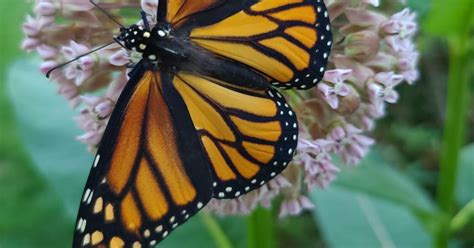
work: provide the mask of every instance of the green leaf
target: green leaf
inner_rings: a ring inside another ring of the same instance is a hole
[[[459,205],[463,206],[465,205],[474,198],[474,144],[470,144],[462,149],[460,157],[460,160],[458,172],[458,178],[456,188],[456,193],[455,191],[457,201]]]
[[[64,247],[65,242],[71,238],[72,234],[66,226],[71,225],[71,221],[66,214],[61,202],[57,195],[38,174],[38,173],[30,168],[29,164],[13,163],[6,161],[1,158],[0,164],[0,247],[22,247],[26,248],[31,247],[45,248]]]
[[[316,206],[314,212],[314,216],[318,223],[324,238],[329,247],[335,248],[356,247],[354,248],[370,247],[399,248],[410,247],[430,247],[431,243],[429,235],[425,232],[422,226],[416,219],[411,212],[402,206],[397,205],[393,202],[379,199],[366,194],[355,192],[337,185],[333,185],[327,189],[320,191],[313,191],[311,196]]]
[[[345,167],[338,177],[335,183],[339,186],[352,190],[364,193],[387,200],[392,201],[396,204],[405,206],[417,212],[423,212],[428,213],[436,211],[435,205],[424,191],[417,184],[397,170],[387,164],[375,150],[363,160],[357,168]]]
[[[470,0],[452,0],[448,1],[444,0],[434,0],[432,4],[432,9],[429,15],[424,22],[424,26],[425,30],[434,35],[447,36],[463,33],[467,31],[472,22],[474,7],[474,1]]]
[[[48,80],[39,71],[37,61],[22,60],[11,65],[8,75],[8,88],[10,97],[13,103],[19,125],[19,129],[27,149],[38,168],[61,198],[71,218],[75,218],[84,184],[92,161],[92,156],[87,153],[85,146],[76,141],[74,137],[81,133],[72,119],[75,113],[68,105],[66,101],[56,94],[56,85]]]
[[[0,71],[1,79],[4,80],[4,68],[10,63],[12,59],[24,54],[20,51],[20,47],[19,42],[24,36],[20,28],[22,22],[25,18],[27,11],[33,8],[32,4],[25,1],[0,1],[0,9],[4,10],[0,16],[0,23],[9,23],[9,25],[3,25],[2,30],[0,33],[0,47],[2,48],[1,52],[0,61]]]

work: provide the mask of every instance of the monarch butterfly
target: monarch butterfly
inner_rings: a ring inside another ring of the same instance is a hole
[[[298,127],[296,115],[276,88],[291,89],[309,89],[322,78],[332,44],[328,13],[322,0],[248,0],[238,1],[216,0],[159,0],[157,11],[157,22],[152,28],[144,16],[142,26],[134,25],[122,29],[115,40],[132,52],[139,53],[143,56],[130,73],[130,79],[118,100],[93,163],[81,201],[72,247],[145,247],[154,246],[201,209],[213,198],[221,199],[236,198],[261,186],[284,170],[292,158],[296,148],[298,136]]]

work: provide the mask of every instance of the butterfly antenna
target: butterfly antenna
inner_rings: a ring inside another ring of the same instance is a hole
[[[116,43],[115,39],[114,41],[101,46],[94,49],[73,59],[63,63],[51,69],[46,73],[46,77],[49,78],[52,72],[57,69],[67,65],[84,57],[100,50],[115,43]]]
[[[111,14],[101,7],[96,3],[92,0],[90,0],[90,3],[93,5],[104,14],[108,17],[114,22],[120,26],[120,27],[125,29],[125,28],[119,21],[114,18]]]

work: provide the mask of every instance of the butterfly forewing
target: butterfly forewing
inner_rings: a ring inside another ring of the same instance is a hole
[[[193,43],[214,53],[248,66],[268,77],[274,86],[285,88],[309,89],[320,81],[324,74],[332,44],[332,37],[330,29],[328,13],[322,0],[261,0],[259,1],[243,1],[238,11],[234,8],[229,8],[227,15],[223,14],[225,8],[212,8],[199,15],[188,24],[181,32],[189,33],[190,38]]]
[[[261,73],[268,78],[274,86],[286,89],[294,88],[301,89],[308,89],[316,85],[324,75],[332,45],[332,36],[329,15],[323,0],[248,0],[240,1],[218,0],[195,1],[185,0],[162,0],[157,13],[167,12],[167,16],[163,18],[175,27],[177,35],[189,39],[195,44],[216,54],[245,65]]]

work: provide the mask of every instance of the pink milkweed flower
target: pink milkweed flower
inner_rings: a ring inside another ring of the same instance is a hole
[[[41,27],[41,23],[36,19],[29,15],[27,15],[26,20],[22,27],[24,33],[28,36],[36,36],[40,33]]]
[[[369,83],[367,87],[368,87],[369,97],[371,101],[374,105],[380,112],[384,107],[384,102],[392,103],[393,104],[397,102],[399,98],[399,95],[395,88],[397,86],[403,81],[404,77],[401,75],[394,74],[392,71],[387,73],[380,73],[376,75],[374,79],[374,83]]]
[[[55,6],[51,1],[47,0],[38,0],[36,4],[35,9],[34,9],[36,14],[40,16],[49,16],[53,15],[56,11],[56,7]]]
[[[303,166],[305,173],[304,182],[306,183],[308,190],[310,190],[317,186],[321,188],[325,187],[335,179],[336,175],[340,170],[332,163],[331,152],[332,152],[334,143],[332,141],[324,139],[312,140],[301,138],[298,143],[298,153],[294,160],[297,163]]]
[[[112,65],[119,66],[124,66],[128,64],[129,64],[131,59],[129,55],[125,50],[121,49],[111,55],[109,61]]]
[[[281,204],[279,215],[280,218],[290,215],[299,215],[302,211],[312,209],[314,208],[314,204],[305,196],[301,195],[300,196],[286,200]]]
[[[334,147],[335,152],[342,156],[343,159],[346,164],[354,165],[358,164],[361,159],[368,153],[370,147],[375,143],[374,140],[362,134],[363,132],[362,130],[350,124],[348,124],[343,127],[337,127],[332,130],[328,138],[336,143]]]
[[[28,51],[32,51],[36,49],[41,43],[42,42],[38,39],[34,38],[27,37],[29,38],[24,39],[21,46],[22,49]]]
[[[343,70],[339,69],[337,70],[331,70],[326,72],[322,82],[318,86],[318,90],[328,104],[331,108],[336,109],[339,107],[339,97],[348,96],[351,92],[350,88],[343,82],[350,77],[352,70]]]
[[[392,16],[389,20],[382,24],[382,29],[388,34],[392,35],[396,35],[403,39],[413,36],[417,31],[417,24],[415,21],[416,17],[416,13],[412,13],[407,7],[403,11],[399,12]]]
[[[66,67],[65,74],[67,79],[74,80],[77,86],[79,86],[92,75],[92,69],[95,62],[93,57],[91,55],[80,58]],[[72,60],[81,55],[86,53],[90,50],[87,46],[71,41],[69,46],[62,47],[62,52],[67,60]]]
[[[46,59],[51,59],[57,56],[59,51],[55,48],[51,46],[43,44],[40,44],[36,49],[37,53],[39,54],[41,58]]]

